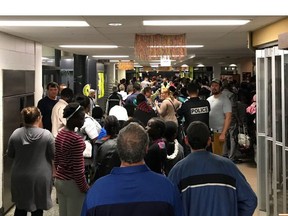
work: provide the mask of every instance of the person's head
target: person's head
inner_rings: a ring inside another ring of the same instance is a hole
[[[96,106],[92,109],[92,117],[95,119],[101,119],[103,117],[104,113],[103,109],[99,106],[98,105]]]
[[[125,85],[124,84],[120,84],[119,87],[120,92],[121,91],[125,91]]]
[[[120,125],[118,120],[115,116],[111,115],[110,115],[106,117],[104,121],[104,127],[107,133],[108,136],[109,134],[111,138],[115,138],[117,135],[119,131]]]
[[[182,87],[180,90],[180,94],[185,97],[188,97],[187,91],[188,93],[188,91],[186,87]]]
[[[64,108],[63,117],[66,118],[67,122],[66,127],[70,130],[74,130],[77,126],[77,128],[81,128],[83,126],[84,122],[85,112],[83,107],[77,102],[73,102],[71,103],[70,103]]]
[[[23,122],[25,126],[34,125],[36,123],[40,122],[41,120],[41,113],[39,109],[36,107],[32,106],[30,107],[26,107],[22,109],[21,114]]]
[[[125,104],[124,107],[126,109],[128,117],[130,117],[134,116],[135,108],[134,104],[133,104],[127,103],[129,104]]]
[[[138,106],[141,102],[145,102],[146,100],[146,98],[144,94],[140,93],[141,94],[138,94],[136,98],[137,104]]]
[[[118,87],[117,86],[113,86],[112,89],[112,91],[113,93],[118,92]]]
[[[171,97],[171,91],[167,88],[161,88],[161,99],[163,99],[163,100],[167,98]]]
[[[90,100],[88,96],[82,95],[77,95],[75,99],[75,101],[79,103],[85,110],[85,111],[87,114],[90,110]]]
[[[139,92],[141,89],[141,85],[139,83],[135,82],[133,85],[133,91],[135,92]]]
[[[72,102],[74,95],[73,90],[69,88],[65,88],[61,91],[60,96],[61,94],[61,99],[65,100],[68,104],[69,103]]]
[[[211,82],[210,88],[211,86],[211,92],[213,95],[217,95],[221,93],[221,88],[222,84],[220,80],[215,78],[215,80],[214,78]]]
[[[204,123],[200,121],[195,121],[191,123],[190,124],[186,131],[187,134],[186,139],[186,143],[189,144],[192,149],[195,150],[205,149],[208,145],[210,145],[211,140],[210,133],[208,126]]]
[[[191,95],[198,95],[199,91],[199,85],[193,82],[190,82],[187,87],[188,94]]]
[[[55,100],[57,97],[59,90],[59,85],[55,82],[49,82],[47,85],[46,90],[47,88],[47,96],[51,99]]]
[[[114,105],[116,106],[113,106],[110,110],[108,115],[110,116],[111,115],[115,116],[119,121],[127,121],[128,119],[128,115],[127,111],[124,107],[119,105]]]
[[[121,129],[117,138],[117,150],[121,161],[126,163],[131,164],[142,162],[144,163],[144,158],[147,151],[147,147],[149,142],[149,138],[147,133],[143,127],[137,123],[136,122],[132,122],[128,124],[128,125]]]
[[[169,86],[169,88],[168,88],[173,95],[175,93],[177,89],[173,86]]]
[[[127,91],[128,95],[129,93],[133,93],[133,85],[131,84],[130,83],[127,87]]]
[[[93,98],[94,99],[95,99],[96,93],[97,92],[93,89],[90,89],[89,92],[89,97]]]
[[[158,117],[153,117],[147,122],[147,126],[146,128],[147,132],[151,138],[153,140],[158,139],[163,137],[166,129],[165,121]]]
[[[144,97],[150,98],[152,94],[152,88],[149,86],[145,87],[143,90],[143,94],[146,96]]]
[[[165,123],[166,127],[165,134],[164,132],[164,137],[166,138],[168,142],[170,142],[174,141],[174,140],[177,136],[178,127],[176,123],[173,121],[166,121]]]

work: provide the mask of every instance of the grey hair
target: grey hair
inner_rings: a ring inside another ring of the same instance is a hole
[[[121,160],[130,164],[136,163],[141,161],[144,159],[146,152],[147,147],[149,142],[149,138],[147,133],[143,127],[137,123],[135,122],[131,122],[126,126],[122,129],[120,131],[117,138],[117,148],[119,156]]]

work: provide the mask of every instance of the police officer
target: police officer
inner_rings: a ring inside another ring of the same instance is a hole
[[[203,100],[199,98],[199,88],[200,88],[198,84],[191,82],[187,85],[187,90],[189,95],[189,99],[187,99],[177,111],[179,118],[180,119],[184,120],[184,131],[186,135],[186,130],[190,124],[192,122],[196,121],[200,121],[204,123],[209,127],[209,120],[210,104],[207,100]],[[185,149],[185,144],[184,147],[184,154],[186,155],[188,154],[190,150],[186,148]]]
[[[209,119],[210,105],[208,101],[206,100],[202,100],[198,97],[199,91],[199,85],[195,83],[191,82],[187,85],[187,90],[189,95],[189,99],[184,102],[181,107],[177,112],[181,120],[184,116],[184,130],[186,131],[187,127],[189,126],[191,122],[196,121],[200,121],[204,123],[209,127]]]

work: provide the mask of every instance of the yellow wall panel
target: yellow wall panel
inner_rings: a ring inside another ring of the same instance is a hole
[[[253,47],[257,47],[269,43],[273,42],[278,41],[278,35],[283,33],[288,32],[288,18],[286,18],[279,21],[269,25],[257,30],[252,33],[252,41]]]

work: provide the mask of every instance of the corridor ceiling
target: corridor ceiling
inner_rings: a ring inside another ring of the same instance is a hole
[[[45,46],[66,51],[71,53],[90,56],[97,55],[128,55],[128,58],[118,58],[118,60],[135,60],[143,66],[150,63],[135,59],[134,54],[134,42],[135,34],[186,34],[187,45],[204,45],[204,48],[187,48],[187,55],[182,62],[176,62],[179,64],[186,64],[194,66],[199,63],[206,65],[216,62],[220,64],[233,63],[239,59],[255,56],[253,50],[247,48],[248,41],[247,36],[248,32],[256,30],[286,17],[283,16],[45,16],[0,16],[0,21],[5,20],[70,20],[85,21],[90,25],[87,27],[0,27],[0,31],[23,38],[35,41]],[[250,19],[249,23],[242,26],[147,26],[143,26],[143,20],[176,20],[178,19],[184,20],[197,19]],[[83,48],[79,49],[71,48],[60,48],[59,45],[69,45],[67,44],[88,45],[117,45],[118,49],[91,49]],[[109,26],[108,23],[122,23],[122,26]],[[188,58],[194,54],[195,58]]]

